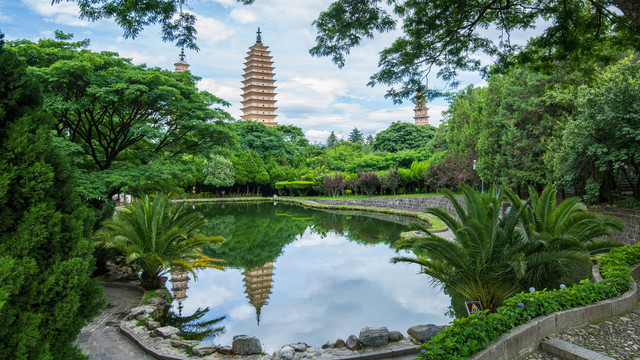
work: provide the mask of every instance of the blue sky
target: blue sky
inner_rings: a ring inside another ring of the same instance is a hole
[[[188,10],[196,14],[199,52],[186,51],[187,61],[193,74],[202,78],[198,86],[230,102],[229,112],[236,118],[240,116],[243,62],[249,47],[255,43],[257,27],[261,27],[263,42],[272,52],[277,90],[277,123],[300,126],[311,142],[324,142],[332,130],[339,136],[346,137],[355,126],[366,135],[374,134],[386,128],[394,121],[413,122],[413,104],[406,102],[397,106],[384,97],[386,86],[366,87],[370,75],[376,72],[379,52],[398,36],[399,32],[383,34],[353,49],[344,68],[339,69],[327,58],[316,58],[309,55],[308,50],[315,45],[316,29],[310,24],[330,4],[330,0],[259,0],[252,6],[242,6],[234,0],[192,0]],[[148,27],[135,39],[124,39],[122,30],[111,20],[90,22],[79,19],[76,3],[63,3],[52,6],[50,0],[0,0],[0,29],[8,40],[50,38],[57,29],[74,34],[76,39],[90,39],[92,51],[110,50],[133,59],[134,63],[173,69],[180,50],[170,43],[162,43],[159,27]],[[443,98],[429,103],[430,122],[437,127],[442,119],[442,112],[449,106]],[[482,83],[482,79],[476,74],[462,74],[462,86]]]

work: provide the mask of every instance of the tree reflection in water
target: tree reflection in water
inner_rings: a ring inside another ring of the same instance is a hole
[[[177,315],[174,311],[170,311],[165,317],[163,321],[164,325],[172,326],[176,328],[180,329],[182,337],[187,340],[195,340],[212,339],[225,333],[225,326],[215,326],[220,322],[226,318],[226,316],[219,317],[211,320],[201,320],[210,310],[209,306],[203,309],[199,307],[193,314],[186,316],[182,316],[182,302],[179,302]]]

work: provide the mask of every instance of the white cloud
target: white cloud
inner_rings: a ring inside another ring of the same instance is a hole
[[[0,13],[0,22],[7,23],[13,22],[12,21],[12,17],[8,15],[6,15],[2,13]]]
[[[36,13],[45,17],[44,21],[58,24],[62,24],[70,26],[77,26],[84,27],[89,26],[90,22],[79,19],[79,9],[76,3],[63,1],[58,4],[52,5],[50,0],[22,0],[23,3]]]
[[[118,52],[119,56],[123,58],[128,58],[132,59],[132,62],[137,65],[146,64],[150,66],[160,66],[161,63],[167,60],[167,57],[163,55],[159,55],[146,52],[143,52],[124,50],[121,48],[114,47],[110,47],[109,50],[111,51]]]
[[[230,14],[231,18],[243,24],[253,23],[257,21],[257,16],[252,12],[242,8],[240,9],[233,9]]]
[[[320,130],[312,129],[305,132],[304,131],[305,136],[310,142],[311,143],[325,143],[331,132],[327,130]]]
[[[197,18],[195,27],[198,33],[197,35],[199,43],[208,43],[210,44],[219,42],[227,39],[234,35],[234,30],[221,21],[212,18],[197,14],[194,14]]]

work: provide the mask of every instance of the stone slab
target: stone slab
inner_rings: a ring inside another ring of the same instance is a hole
[[[584,323],[584,308],[583,307],[562,311],[556,313],[556,331],[559,332],[563,331],[567,329],[583,325]]]
[[[581,347],[559,339],[553,339],[542,342],[542,350],[552,355],[554,355],[566,360],[615,360],[615,359],[599,353]]]
[[[519,358],[523,355],[533,352],[539,347],[540,339],[538,332],[538,322],[533,320],[525,324],[518,326],[511,330],[508,337],[505,339],[506,351],[506,355],[508,359],[515,359]]]

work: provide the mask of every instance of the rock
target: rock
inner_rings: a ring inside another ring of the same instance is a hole
[[[377,347],[385,345],[388,343],[389,336],[389,332],[387,327],[372,327],[368,326],[360,331],[359,342],[364,346],[370,346]]]
[[[223,346],[219,348],[218,348],[217,352],[223,355],[231,355],[233,352],[232,347],[228,346]]]
[[[206,342],[202,342],[192,348],[193,354],[197,356],[205,356],[209,354],[211,354],[217,350],[216,346],[212,343]]]
[[[258,339],[253,336],[247,335],[237,335],[233,337],[232,348],[233,354],[238,355],[249,355],[258,354],[262,353],[261,345]]]
[[[425,325],[417,325],[412,327],[408,329],[408,334],[416,340],[422,343],[427,341],[439,333],[442,329],[441,327],[433,324],[429,324]]]
[[[127,320],[136,319],[140,316],[148,316],[156,310],[154,307],[145,305],[146,306],[141,306],[132,308],[130,311],[128,317],[127,315]]]
[[[162,326],[161,325],[159,322],[158,322],[154,320],[149,320],[145,323],[145,327],[149,330],[154,330]]]
[[[195,340],[176,340],[171,342],[171,344],[174,348],[183,349],[191,348],[197,345],[198,345],[199,342]]]
[[[347,339],[345,344],[346,346],[349,350],[356,350],[360,349],[360,342],[358,338],[354,335],[350,335]]]
[[[289,346],[293,348],[296,352],[305,352],[309,347],[309,345],[305,343],[296,343],[294,344],[290,344]]]
[[[345,346],[345,341],[341,339],[337,339],[335,343],[334,344],[334,348],[344,348]]]
[[[330,344],[326,343],[322,345],[321,348],[322,349],[328,349],[332,346]]]
[[[150,299],[149,299],[146,304],[146,305],[153,306],[157,306],[157,307],[161,308],[167,305],[167,302],[161,297],[155,297]]]
[[[163,326],[165,327],[160,327],[151,331],[150,336],[153,337],[172,338],[177,335],[180,334],[180,330],[174,327],[170,326]]]
[[[390,331],[389,334],[389,341],[398,341],[404,338],[404,337],[401,332],[397,331]]]
[[[284,346],[280,351],[280,357],[285,360],[293,360],[295,355],[295,349],[290,346]]]

